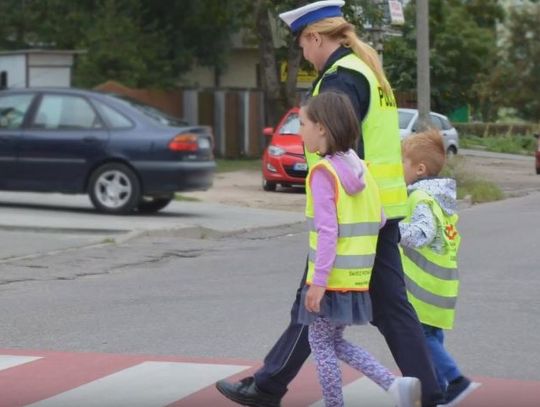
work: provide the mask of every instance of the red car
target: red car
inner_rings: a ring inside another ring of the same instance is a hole
[[[263,188],[266,191],[275,191],[278,184],[282,186],[305,185],[305,180],[307,173],[307,165],[304,154],[303,143],[299,131],[300,127],[298,113],[300,108],[291,108],[284,116],[276,128],[268,127],[264,129],[264,135],[270,138],[270,142],[264,152],[262,160]]]

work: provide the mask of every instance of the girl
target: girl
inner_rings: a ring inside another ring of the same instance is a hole
[[[307,151],[318,154],[323,158],[310,168],[306,183],[306,218],[310,227],[309,240],[308,272],[305,286],[302,290],[302,301],[305,306],[299,311],[299,322],[309,326],[308,338],[315,360],[326,406],[344,406],[339,359],[360,371],[390,393],[397,406],[420,406],[421,393],[419,380],[415,378],[397,378],[363,349],[346,341],[343,337],[344,326],[355,324],[365,324],[372,320],[371,302],[368,290],[377,244],[378,232],[385,222],[377,186],[365,164],[353,150],[358,133],[358,125],[352,105],[346,95],[334,92],[324,92],[310,100],[300,111],[300,133]]]

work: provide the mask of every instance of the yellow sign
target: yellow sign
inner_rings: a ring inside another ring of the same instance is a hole
[[[317,77],[317,73],[314,69],[306,70],[299,68],[297,75],[297,82],[313,82]],[[283,83],[287,80],[288,66],[287,61],[283,61],[280,66],[280,78]]]

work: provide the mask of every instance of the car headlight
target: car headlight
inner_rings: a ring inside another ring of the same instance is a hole
[[[272,156],[280,156],[284,154],[285,154],[285,150],[282,148],[272,145],[271,144],[268,148],[268,153]]]

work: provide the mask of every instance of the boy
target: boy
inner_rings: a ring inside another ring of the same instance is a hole
[[[408,215],[400,224],[402,259],[408,298],[415,309],[423,328],[441,389],[445,392],[445,406],[455,406],[479,385],[470,381],[467,377],[463,376],[454,360],[444,347],[444,338],[443,329],[452,329],[459,286],[457,263],[457,253],[461,239],[456,227],[458,216],[456,212],[456,184],[454,179],[438,177],[445,164],[445,152],[442,137],[435,129],[407,137],[403,142],[402,147],[405,180],[408,191]]]

